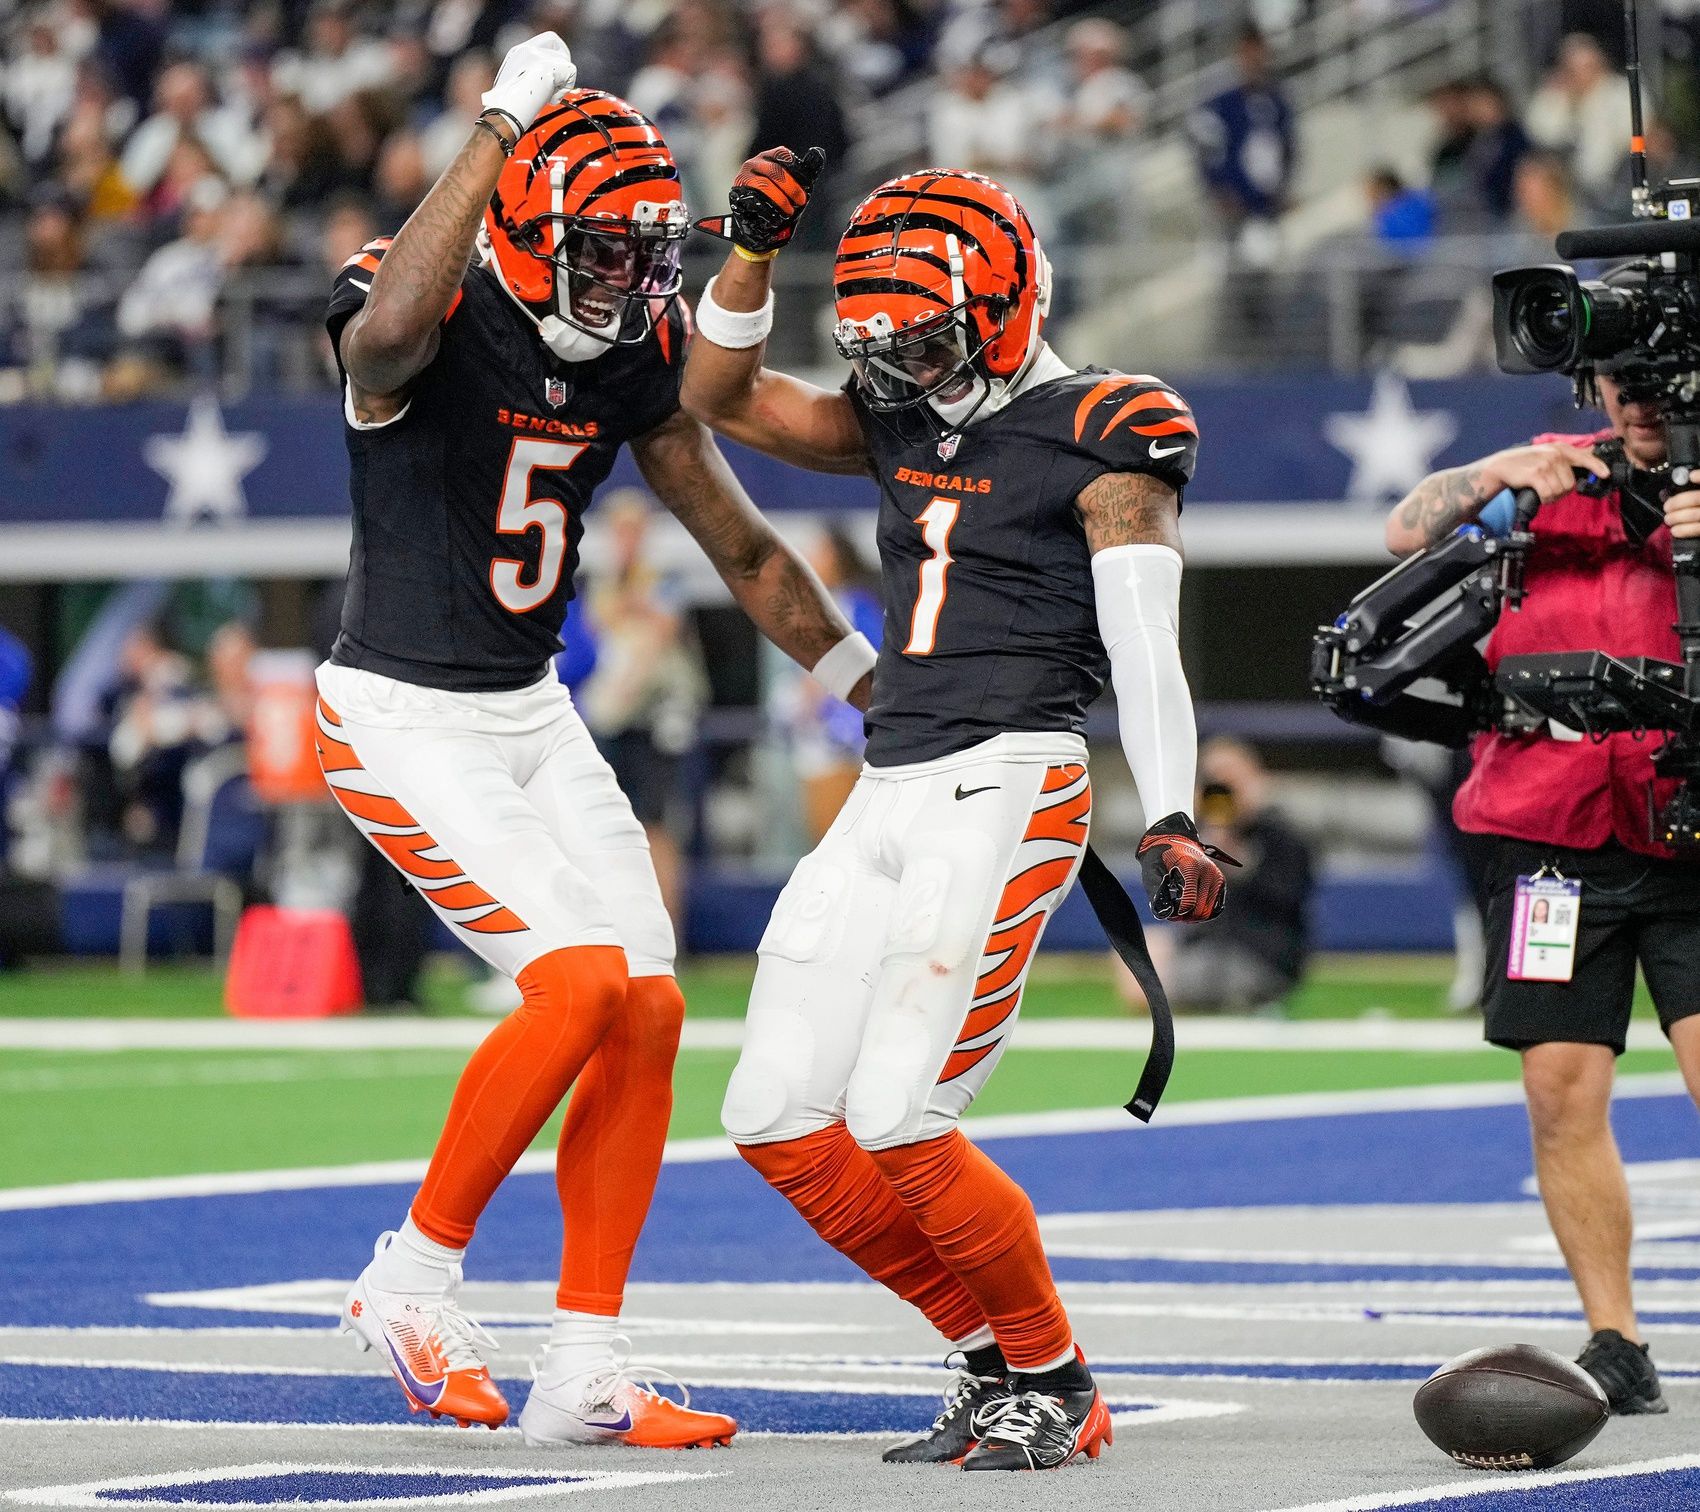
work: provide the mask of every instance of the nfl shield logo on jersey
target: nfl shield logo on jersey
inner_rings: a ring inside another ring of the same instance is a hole
[[[563,378],[551,377],[545,379],[545,400],[553,408],[559,408],[566,402],[567,394],[567,386]]]
[[[959,432],[953,432],[940,439],[937,445],[937,454],[941,460],[948,461],[954,456],[959,446],[961,437]]]

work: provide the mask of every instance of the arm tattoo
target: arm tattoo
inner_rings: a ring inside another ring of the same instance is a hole
[[[477,230],[504,160],[499,148],[487,133],[475,131],[396,236],[376,270],[367,301],[344,333],[345,365],[350,365],[358,387],[375,394],[394,394],[402,389],[434,355],[437,330],[465,276]]]
[[[806,669],[852,631],[810,567],[781,540],[744,492],[703,426],[681,411],[632,445],[634,457],[647,482],[703,549],[744,611],[770,640]]]
[[[1481,497],[1481,463],[1436,472],[1417,485],[1399,506],[1397,517],[1401,527],[1418,534],[1428,544],[1435,543],[1478,514],[1487,501]]]
[[[1163,544],[1181,553],[1182,547],[1178,526],[1178,498],[1175,490],[1151,475],[1135,473],[1112,473],[1102,475],[1082,490],[1077,502],[1090,550],[1094,553],[1120,544]]]

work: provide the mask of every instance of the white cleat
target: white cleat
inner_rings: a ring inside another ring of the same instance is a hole
[[[519,1418],[519,1426],[527,1444],[533,1447],[618,1443],[639,1447],[677,1449],[728,1445],[738,1426],[732,1418],[690,1408],[688,1388],[675,1381],[683,1400],[678,1402],[657,1392],[651,1380],[632,1371],[623,1357],[603,1368],[568,1376],[550,1372],[550,1350],[545,1349],[533,1364],[534,1384]]]
[[[450,1418],[463,1427],[478,1423],[496,1429],[509,1417],[508,1404],[492,1380],[481,1350],[497,1348],[494,1340],[461,1310],[456,1299],[462,1276],[459,1265],[443,1267],[444,1287],[436,1292],[396,1292],[381,1289],[372,1284],[370,1264],[346,1295],[340,1330],[351,1333],[363,1349],[374,1350],[387,1361],[413,1412],[429,1412],[433,1418]],[[376,1243],[374,1261],[397,1236],[386,1232]]]

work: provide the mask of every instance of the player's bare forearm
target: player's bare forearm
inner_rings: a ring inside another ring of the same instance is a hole
[[[735,350],[715,344],[699,331],[692,340],[680,398],[689,413],[726,437],[796,466],[831,474],[864,475],[871,470],[864,441],[850,401],[841,393],[824,390],[763,366],[766,342]],[[730,312],[745,313],[762,308],[771,289],[771,262],[752,262],[733,253],[717,275],[714,288],[715,301]]]
[[[464,277],[480,222],[506,158],[491,132],[478,127],[398,233],[374,275],[368,300],[344,330],[341,346],[344,364],[354,385],[357,413],[364,395],[376,398],[400,394],[431,360],[439,337],[439,328]]]
[[[745,493],[703,424],[682,411],[633,444],[633,456],[650,487],[699,544],[741,607],[766,637],[807,670],[827,652],[852,630],[818,578],[798,554],[783,541]]]
[[[1388,521],[1387,534],[1388,547],[1397,555],[1408,555],[1442,540],[1464,523],[1475,518],[1500,487],[1484,478],[1485,464],[1478,462],[1439,471],[1419,482],[1394,510]]]
[[[1175,490],[1154,476],[1136,473],[1106,473],[1095,480],[1080,493],[1077,503],[1092,554],[1116,546],[1132,544],[1157,544],[1170,547],[1178,554],[1184,554],[1178,525],[1179,501]]]

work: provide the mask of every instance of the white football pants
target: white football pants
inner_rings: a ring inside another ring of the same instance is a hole
[[[551,674],[522,691],[456,694],[327,663],[318,668],[320,760],[333,793],[358,829],[401,871],[463,943],[510,977],[544,953],[575,945],[623,946],[632,976],[672,975],[675,943],[641,826],[563,686]]]
[[[763,939],[741,1053],[721,1115],[728,1134],[746,1145],[793,1139],[842,1119],[860,1145],[881,1150],[948,1133],[992,1073],[1014,1025],[1027,972],[1047,919],[1074,881],[1087,841],[1091,799],[1083,741],[1067,734],[1009,733],[940,760],[900,767],[865,768],[839,817],[781,894]]]

